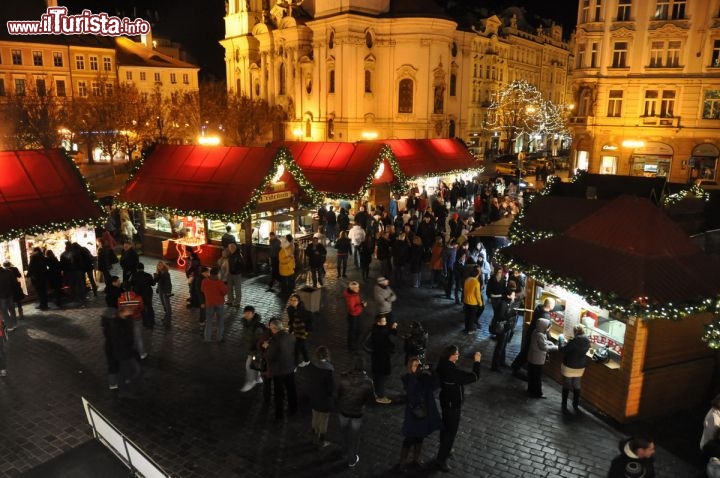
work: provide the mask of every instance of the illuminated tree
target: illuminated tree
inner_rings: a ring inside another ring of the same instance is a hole
[[[47,149],[60,147],[62,137],[61,131],[65,126],[67,118],[64,99],[57,96],[53,90],[32,85],[22,94],[13,94],[4,106],[6,128],[5,133],[8,145],[13,149],[31,149],[40,148]]]
[[[225,142],[227,145],[246,146],[262,144],[268,139],[274,125],[282,114],[282,109],[278,107],[271,107],[265,100],[248,98],[247,96],[238,96],[231,93],[228,97],[224,125]]]

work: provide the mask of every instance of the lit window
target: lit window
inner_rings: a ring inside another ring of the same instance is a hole
[[[620,117],[621,115],[623,94],[623,90],[611,90],[609,93],[608,109],[607,116],[610,117]]]
[[[703,112],[703,119],[720,119],[720,90],[707,90],[704,95]]]

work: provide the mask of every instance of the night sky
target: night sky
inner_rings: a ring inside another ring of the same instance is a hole
[[[201,69],[201,77],[224,80],[225,74],[223,57],[224,53],[218,42],[224,37],[224,0],[58,0],[59,5],[67,6],[71,11],[80,11],[87,8],[94,12],[102,11],[123,16],[138,17],[151,21],[154,31],[184,45]],[[469,11],[495,12],[511,6],[523,6],[528,12],[529,21],[537,24],[541,18],[550,18],[563,25],[566,38],[574,28],[577,16],[578,0],[556,0],[552,1],[524,0],[435,0],[455,10]],[[44,11],[44,2],[40,0],[25,0],[21,2],[1,0],[0,13],[4,13],[1,19],[33,19]],[[18,11],[7,11],[22,4],[23,17],[28,10],[37,10],[38,13],[27,18],[17,18]]]

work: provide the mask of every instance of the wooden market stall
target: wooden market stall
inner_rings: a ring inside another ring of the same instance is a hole
[[[621,196],[609,201],[569,198],[538,198],[523,212],[516,238],[524,240],[500,251],[504,262],[510,267],[522,269],[529,276],[525,307],[531,309],[548,297],[554,297],[558,304],[552,314],[551,336],[557,337],[560,332],[571,338],[573,325],[585,324],[593,349],[606,349],[610,360],[606,363],[589,363],[583,382],[583,397],[602,412],[620,422],[660,415],[707,400],[715,365],[713,352],[701,340],[704,328],[712,319],[711,310],[720,294],[720,258],[704,254],[679,227],[668,218],[660,208],[647,199],[627,196]],[[559,381],[561,354],[552,354],[546,371]],[[562,217],[565,211],[557,208],[559,200],[576,206],[569,207],[571,220],[554,220],[550,212]]]
[[[315,192],[291,160],[286,149],[277,147],[252,147],[184,146],[160,145],[144,160],[118,195],[119,205],[144,211],[143,251],[148,254],[176,260],[181,266],[186,248],[190,245],[198,251],[203,264],[214,265],[221,254],[220,241],[228,226],[243,250],[246,258],[257,264],[258,258],[257,248],[266,249],[269,231],[284,235],[301,232],[297,215],[300,194],[311,195]]]
[[[26,270],[29,256],[35,246],[46,250],[52,250],[58,258],[64,250],[66,241],[75,242],[87,248],[96,256],[96,242],[94,225],[104,217],[103,211],[74,162],[59,149],[45,150],[0,151],[0,242],[0,263],[9,261],[20,270]],[[25,273],[21,279],[25,293],[34,294],[29,282],[25,284]]]

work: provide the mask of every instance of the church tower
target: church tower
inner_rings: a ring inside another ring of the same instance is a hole
[[[269,10],[268,4],[272,0],[226,0],[225,33],[225,38],[230,38],[250,34],[255,25],[262,22],[264,13]]]
[[[371,15],[380,15],[389,11],[390,7],[390,0],[345,0],[341,1],[337,0],[306,0],[303,6],[315,18],[342,13],[353,12]]]

